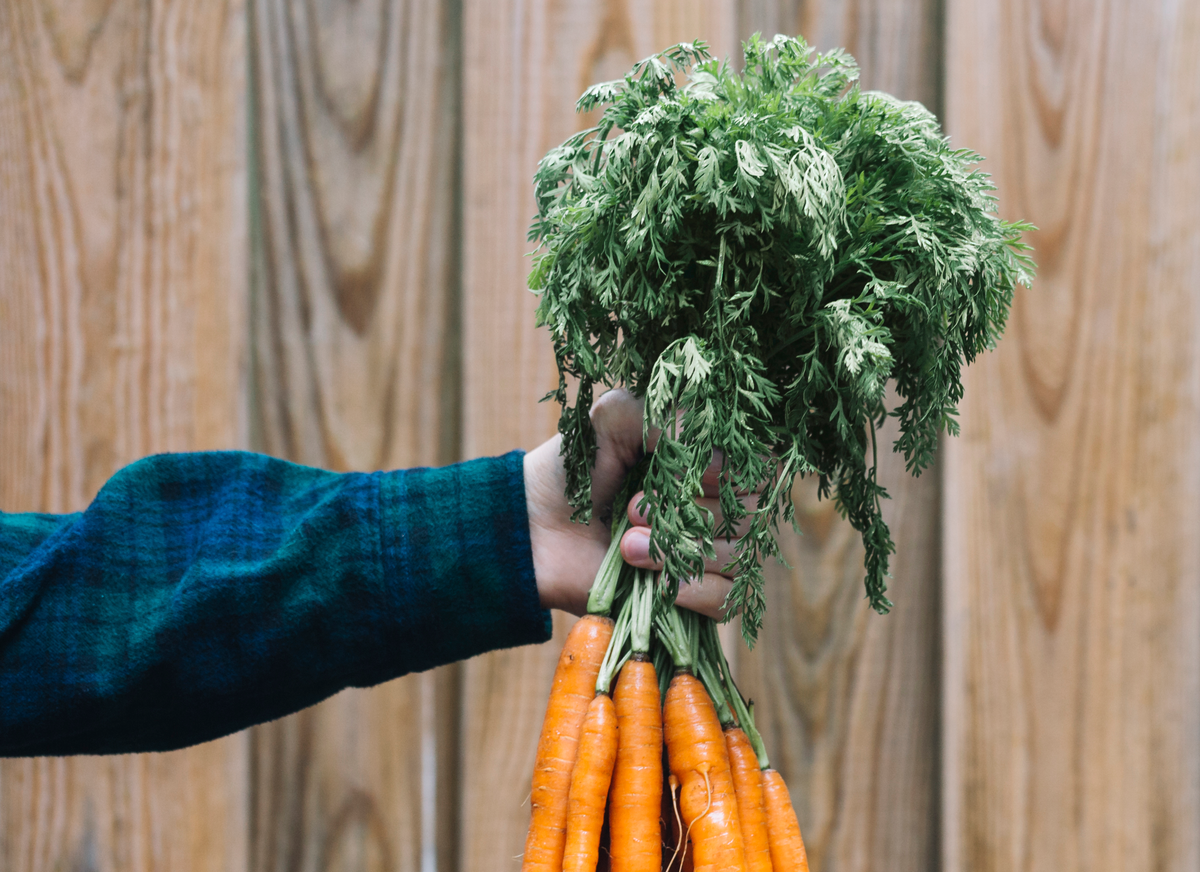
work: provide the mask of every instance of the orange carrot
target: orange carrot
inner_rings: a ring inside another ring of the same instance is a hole
[[[657,677],[653,664],[642,654],[634,654],[621,670],[613,693],[619,728],[616,763],[612,781],[612,800],[609,811],[612,865],[613,872],[657,872],[661,867],[662,832],[660,821],[662,798],[662,752],[663,742],[662,713]]]
[[[588,708],[580,736],[577,756],[570,783],[565,851],[562,872],[596,872],[607,796],[617,755],[617,714],[612,697],[605,693],[597,693]]]
[[[669,687],[664,708],[664,730],[671,771],[681,781],[680,805],[684,822],[690,831],[696,872],[746,872],[746,862],[730,765],[722,730],[710,698],[699,679],[687,672],[677,671]]]
[[[749,872],[772,872],[772,867],[763,796],[762,772],[749,738],[739,726],[725,729],[725,739],[731,766],[748,868]]]
[[[522,866],[523,872],[561,872],[565,845],[569,789],[582,725],[588,707],[595,695],[595,683],[615,624],[610,618],[589,614],[579,620],[569,633],[556,669],[537,752],[531,794],[531,819]]]
[[[779,772],[773,769],[762,769],[764,797],[771,857],[774,869],[784,872],[809,872],[809,866],[797,818],[786,786]]]

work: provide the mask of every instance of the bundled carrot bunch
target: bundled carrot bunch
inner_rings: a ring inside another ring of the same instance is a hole
[[[767,608],[762,562],[779,554],[776,530],[794,518],[793,484],[811,476],[863,538],[866,595],[875,610],[887,612],[888,559],[895,547],[881,511],[887,493],[877,480],[877,430],[893,416],[900,434],[894,445],[914,475],[930,465],[942,431],[955,433],[962,367],[993,346],[1005,326],[1015,287],[1030,282],[1034,267],[1021,236],[1030,226],[999,219],[993,187],[970,150],[951,148],[933,115],[917,104],[860,89],[855,61],[841,49],[817,54],[801,38],[748,39],[741,71],[711,57],[703,43],[682,43],[636,64],[622,79],[589,87],[577,105],[584,113],[603,108],[601,121],[547,152],[535,175],[536,216],[529,237],[539,243],[528,285],[540,295],[538,318],[555,343],[566,496],[583,522],[592,514],[591,476],[599,448],[589,414],[596,387],[623,387],[644,400],[645,428],[661,435],[631,480],[651,529],[648,553],[665,568],[657,577],[623,568],[615,542],[593,589],[588,614],[572,633],[559,665],[536,764],[525,870],[594,869],[606,815],[613,870],[683,868],[689,844],[696,870],[808,869],[795,815],[717,643],[713,624],[673,606],[680,582],[702,574],[718,539],[737,539],[725,609],[753,645]],[[702,508],[704,470],[720,454],[719,514]]]
[[[678,869],[777,872],[809,869],[798,823],[782,776],[771,769],[751,712],[735,686],[712,620],[681,609],[658,595],[653,573],[630,568],[619,557],[619,542],[628,522],[622,520],[614,531],[613,541],[589,598],[589,613],[573,627],[558,662],[537,754],[531,798],[532,816],[523,862],[524,872],[595,872],[601,856],[604,824],[609,836],[602,850],[613,872],[655,872]]]

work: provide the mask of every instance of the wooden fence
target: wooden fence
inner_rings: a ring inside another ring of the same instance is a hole
[[[772,568],[770,615],[762,643],[736,667],[760,705],[767,742],[793,789],[817,871],[1194,870],[1200,868],[1200,66],[1200,4],[1180,0],[659,0],[0,0],[0,507],[7,511],[76,511],[118,466],[155,451],[246,447],[333,469],[429,465],[536,444],[553,432],[553,410],[536,402],[552,382],[552,358],[524,286],[532,170],[539,155],[584,123],[571,108],[580,90],[673,41],[701,37],[725,55],[749,32],[801,32],[821,48],[845,44],[862,64],[864,84],[927,103],[957,143],[987,153],[1006,215],[1034,221],[1040,280],[1017,300],[1002,347],[970,369],[960,439],[948,440],[939,467],[915,482],[889,460],[890,520],[898,539],[892,616],[868,614],[861,595],[861,545],[828,505],[802,489],[802,536],[785,543],[794,572]],[[334,699],[276,723],[175,754],[11,761],[0,762],[0,870],[260,871],[516,869],[522,847],[530,767],[556,645],[503,652]]]

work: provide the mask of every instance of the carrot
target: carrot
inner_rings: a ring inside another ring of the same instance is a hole
[[[523,872],[561,872],[566,835],[569,788],[581,730],[587,709],[595,694],[595,683],[615,624],[610,618],[590,614],[579,619],[569,634],[556,668],[536,756],[531,795],[532,813],[522,865]]]
[[[613,872],[658,872],[661,866],[662,832],[660,822],[663,777],[662,766],[663,728],[657,677],[653,663],[637,652],[621,669],[613,694],[618,722],[618,736],[616,765],[612,781],[612,802],[609,810]]]
[[[773,867],[781,872],[809,872],[809,866],[797,818],[786,786],[779,772],[773,769],[763,769],[762,774],[770,850]]]
[[[696,872],[746,872],[746,862],[730,765],[721,727],[711,700],[701,681],[689,672],[678,670],[669,687],[664,708],[664,730],[671,771],[681,781],[680,806],[685,824],[690,830]]]
[[[613,693],[619,728],[617,755],[609,813],[613,872],[657,872],[661,868],[662,830],[660,819],[663,778],[662,708],[657,674],[649,653],[655,596],[653,572],[638,570],[634,575],[631,592],[626,604],[629,610],[630,657],[622,666]]]
[[[725,739],[730,760],[741,827],[749,872],[773,872],[767,829],[763,793],[762,772],[749,738],[739,726],[725,729]]]
[[[604,821],[605,806],[617,753],[617,714],[612,697],[605,693],[597,693],[588,707],[582,729],[568,796],[568,813],[563,872],[595,872],[597,866],[601,832]]]

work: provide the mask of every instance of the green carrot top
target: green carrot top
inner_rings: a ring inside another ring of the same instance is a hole
[[[644,473],[654,555],[665,560],[664,585],[672,596],[680,579],[700,574],[715,536],[733,536],[735,523],[750,515],[734,564],[729,614],[740,614],[747,642],[755,640],[764,613],[762,559],[778,553],[773,529],[791,517],[794,478],[812,475],[864,538],[867,595],[876,611],[889,609],[885,581],[893,542],[879,507],[887,492],[876,482],[876,430],[889,414],[899,419],[896,444],[914,475],[929,466],[942,428],[955,433],[961,367],[994,343],[1003,329],[1016,284],[1030,281],[1033,267],[1020,236],[1029,225],[999,220],[989,177],[975,170],[978,154],[950,147],[933,116],[922,106],[858,88],[855,61],[841,50],[817,55],[798,37],[747,41],[743,74],[711,58],[702,43],[682,44],[638,63],[623,79],[594,86],[579,99],[580,112],[606,106],[599,126],[578,133],[544,156],[535,177],[538,212],[529,235],[540,242],[529,284],[541,297],[537,318],[551,330],[561,379],[557,392],[570,499],[583,521],[590,513],[590,478],[597,445],[588,415],[595,385],[625,385],[646,400],[645,425],[664,431]],[[704,470],[716,449],[724,453],[727,474],[719,485],[723,524],[695,503]],[[758,501],[747,507],[736,494],[759,491]],[[885,401],[887,383],[894,382],[896,403]],[[579,381],[572,401],[567,380]]]

